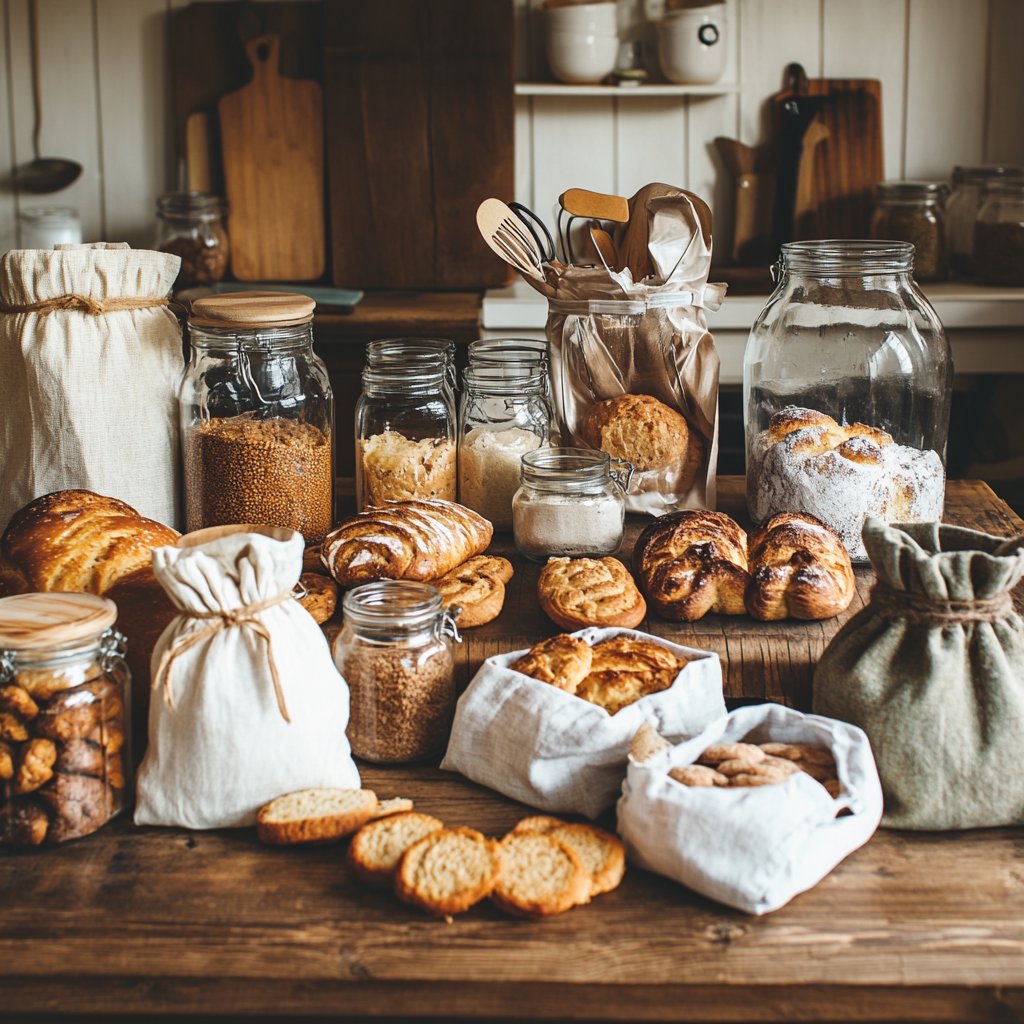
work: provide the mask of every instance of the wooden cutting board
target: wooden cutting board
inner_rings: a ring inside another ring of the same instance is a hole
[[[283,78],[279,71],[279,36],[270,32],[249,41],[245,48],[253,69],[253,79],[244,87],[219,99],[218,107],[233,275],[241,281],[264,280],[299,281],[321,278],[325,269],[323,140],[323,107],[321,86],[314,81]]]

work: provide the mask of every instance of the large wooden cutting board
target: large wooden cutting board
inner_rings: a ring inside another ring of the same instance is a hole
[[[244,87],[219,99],[218,107],[234,277],[242,281],[263,280],[300,281],[321,278],[325,268],[323,141],[323,109],[321,85],[313,81],[282,78],[279,68],[279,39],[273,32],[251,39],[245,47],[253,68],[253,79]]]

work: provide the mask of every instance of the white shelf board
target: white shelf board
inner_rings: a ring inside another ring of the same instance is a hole
[[[632,85],[578,85],[551,83],[520,82],[515,84],[515,94],[522,96],[556,96],[561,97],[584,96],[599,96],[615,98],[670,96],[696,96],[712,97],[740,92],[739,83],[717,83],[705,85],[650,84]]]

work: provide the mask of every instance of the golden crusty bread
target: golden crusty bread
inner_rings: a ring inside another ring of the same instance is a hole
[[[459,627],[470,628],[491,622],[501,612],[505,598],[505,584],[513,577],[512,563],[503,557],[484,555],[476,555],[433,582],[440,590],[443,603],[447,607],[457,606],[460,610],[455,622]]]
[[[393,884],[399,862],[408,848],[430,834],[443,828],[443,822],[432,816],[417,812],[409,812],[391,815],[368,822],[353,837],[346,855],[346,863],[352,874],[368,884],[389,886]]]
[[[667,689],[687,662],[662,645],[623,634],[598,643],[594,647],[590,674],[577,687],[576,695],[605,709],[611,715],[647,695]]]
[[[578,686],[591,670],[593,650],[584,639],[560,633],[537,644],[510,666],[510,668],[543,682],[549,683],[571,694],[575,693]]]
[[[358,513],[343,521],[327,535],[322,546],[322,562],[336,581],[343,587],[380,579],[399,579],[419,581],[435,580],[487,548],[493,533],[492,524],[472,510],[455,502],[439,499],[423,499],[393,502],[384,507]]]
[[[744,595],[749,578],[747,563],[747,536],[733,519],[723,513],[703,510],[687,510],[663,515],[643,529],[632,553],[634,573],[649,603],[662,617],[672,620],[696,621],[708,612],[736,615],[745,613]]]
[[[558,557],[549,559],[539,575],[537,586],[538,600],[544,612],[561,628],[571,630],[592,626],[633,628],[646,616],[646,604],[626,566],[614,557],[592,558],[573,558]]]
[[[309,572],[303,572],[299,579],[299,584],[305,592],[304,596],[298,599],[300,604],[313,618],[317,624],[322,624],[331,618],[336,608],[338,588],[334,580],[319,573]]]
[[[502,866],[498,843],[475,830],[464,828],[435,830],[407,849],[400,860],[395,879],[395,891],[399,898],[439,917],[461,913],[492,893]]]
[[[350,788],[320,788],[301,790],[279,796],[261,807],[257,814],[257,833],[260,840],[268,844],[281,845],[330,841],[356,832],[371,819],[378,806],[377,795],[371,790]]]
[[[591,878],[578,854],[571,846],[554,838],[552,833],[512,831],[500,841],[501,870],[491,896],[492,901],[501,909],[516,916],[536,918],[556,915],[590,900]]]
[[[849,554],[837,534],[818,519],[806,513],[783,512],[774,516],[759,528],[750,540],[750,578],[745,591],[746,608],[754,618],[770,621],[791,617],[806,620],[828,619],[848,608],[855,592],[855,579]]]

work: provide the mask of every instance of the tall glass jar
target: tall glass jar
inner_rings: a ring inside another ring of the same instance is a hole
[[[459,501],[492,522],[495,530],[512,530],[512,498],[519,486],[521,456],[549,443],[551,412],[545,393],[545,374],[534,364],[507,364],[503,366],[469,366],[463,374],[463,400],[459,421]]]
[[[319,543],[332,526],[333,467],[332,454],[334,402],[326,367],[313,350],[312,323],[314,300],[295,294],[242,292],[207,297],[194,301],[188,326],[191,350],[179,390],[180,416],[185,474],[185,499],[187,530],[241,523],[276,526],[300,531],[308,543]]]
[[[442,362],[431,361],[409,365],[385,363],[365,366],[362,376],[363,391],[356,404],[355,427],[356,500],[359,510],[382,505],[388,501],[431,498],[455,500],[457,484],[455,411],[445,380],[445,368]]]
[[[155,248],[180,256],[182,261],[175,287],[181,289],[216,283],[224,277],[229,259],[228,237],[224,219],[224,205],[219,196],[198,192],[165,193],[157,202],[157,236]]]
[[[82,229],[78,211],[69,206],[48,206],[23,209],[18,214],[20,237],[20,247],[26,249],[51,249],[58,244],[80,244],[82,240]]]
[[[124,809],[131,765],[129,721],[130,675],[124,660],[124,637],[112,629],[118,612],[112,601],[86,593],[31,593],[0,599],[0,774],[0,845],[31,847],[62,842],[91,834]]]
[[[375,339],[366,346],[366,363],[371,366],[394,365],[413,365],[432,364],[439,359],[444,366],[446,387],[454,403],[457,383],[455,360],[455,342],[451,339],[411,337]]]
[[[597,557],[614,554],[620,547],[623,536],[626,492],[633,467],[615,460],[615,467],[607,453],[589,449],[555,447],[539,449],[521,456],[521,486],[513,497],[513,525],[515,544],[520,553],[532,560],[543,562],[549,557]]]
[[[453,639],[459,635],[436,587],[424,583],[385,580],[360,585],[347,592],[343,600],[344,624],[333,645],[334,659],[350,690],[350,716],[347,734],[355,756],[378,763],[400,763],[439,755],[447,745],[455,704]]]
[[[747,503],[752,519],[758,523],[781,511],[809,512],[834,528],[855,560],[867,558],[860,533],[866,515],[902,523],[939,520],[942,514],[952,369],[949,345],[937,315],[912,279],[913,247],[905,242],[831,240],[788,243],[782,249],[776,288],[752,327],[744,356]]]
[[[1024,287],[1024,179],[1003,178],[992,180],[985,186],[982,202],[975,227],[974,260],[975,272],[983,284]]]
[[[958,166],[954,168],[952,179],[952,191],[945,205],[947,240],[950,264],[954,273],[963,276],[968,276],[974,273],[973,261],[975,226],[982,199],[982,192],[987,181],[1007,177],[1021,177],[1024,171],[1021,167],[998,165],[980,166]]]
[[[933,281],[945,279],[947,275],[946,233],[942,203],[946,186],[937,182],[905,180],[879,182],[871,223],[871,236],[878,240],[892,239],[910,242],[914,247],[914,275],[918,281]]]

